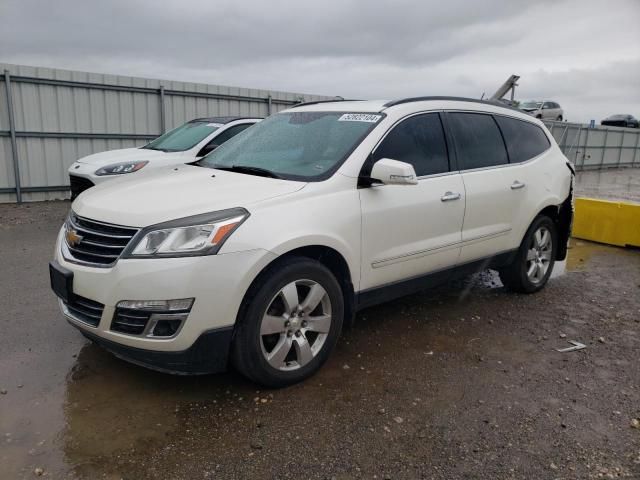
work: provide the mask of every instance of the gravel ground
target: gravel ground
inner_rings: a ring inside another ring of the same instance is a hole
[[[573,240],[568,263],[559,265],[549,286],[537,295],[517,295],[506,292],[491,271],[361,312],[354,327],[344,333],[332,358],[319,374],[303,384],[281,390],[263,391],[234,373],[201,377],[175,377],[151,372],[121,361],[86,341],[63,320],[48,289],[47,266],[56,233],[69,205],[65,201],[17,206],[0,204],[0,307],[4,329],[0,344],[0,478],[44,478],[171,479],[263,478],[526,479],[640,478],[640,368],[637,363],[640,344],[640,253]],[[587,348],[571,353],[555,352],[570,340],[582,341]]]

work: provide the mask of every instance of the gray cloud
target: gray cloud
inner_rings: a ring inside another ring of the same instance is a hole
[[[640,38],[636,32],[640,17],[640,1],[618,0],[615,9],[597,0],[550,0],[541,2],[497,0],[400,1],[330,0],[314,3],[298,1],[206,1],[186,2],[114,1],[109,2],[4,0],[0,8],[4,28],[0,29],[0,61],[143,76],[367,98],[384,98],[422,94],[447,94],[479,97],[484,92],[490,94],[512,72],[522,76],[518,93],[521,98],[552,98],[564,105],[569,119],[586,120],[618,111],[640,114],[638,79],[640,75]]]

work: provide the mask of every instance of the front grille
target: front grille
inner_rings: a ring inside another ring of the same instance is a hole
[[[69,252],[73,258],[82,262],[103,266],[112,265],[122,253],[138,229],[129,227],[107,224],[79,217],[72,212],[67,221],[65,240]],[[76,240],[70,243],[70,238]]]
[[[153,312],[146,311],[142,311],[138,309],[130,309],[118,307],[115,311],[111,326],[111,330],[123,333],[135,335],[139,335],[143,333]]]
[[[64,302],[64,304],[67,309],[69,314],[76,319],[94,327],[97,327],[100,321],[104,309],[104,305],[102,304],[74,294],[72,301],[68,302]]]
[[[71,196],[71,200],[73,200],[81,193],[95,185],[92,181],[86,178],[73,175],[69,175],[70,181]]]

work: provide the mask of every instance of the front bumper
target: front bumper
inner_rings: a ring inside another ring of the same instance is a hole
[[[194,375],[216,373],[226,370],[233,331],[233,327],[228,327],[210,330],[201,334],[191,347],[183,351],[167,352],[161,352],[131,347],[106,339],[87,330],[80,328],[74,322],[70,322],[79,329],[84,336],[125,361],[151,369],[171,374]]]
[[[221,344],[230,341],[230,333],[234,324],[245,293],[255,278],[276,256],[268,251],[260,249],[198,257],[147,259],[120,259],[110,268],[98,268],[78,264],[66,259],[61,253],[62,229],[56,242],[55,259],[62,267],[73,272],[72,290],[75,295],[105,305],[94,327],[72,316],[65,315],[68,321],[90,338],[117,354],[138,363],[170,371],[188,371],[188,367],[174,368],[175,366],[191,363],[204,365],[199,357],[207,349],[201,345],[216,344],[216,351],[209,354],[217,358],[218,353],[226,359],[228,347],[222,349]],[[168,300],[194,297],[194,303],[188,316],[179,332],[172,338],[136,336],[111,330],[117,303],[124,300]],[[197,367],[193,373],[204,373],[204,367]],[[216,332],[215,340],[211,340],[212,332]]]

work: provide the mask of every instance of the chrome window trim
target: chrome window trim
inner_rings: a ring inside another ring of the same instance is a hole
[[[546,130],[542,128],[533,121],[512,115],[482,111],[455,109],[453,110],[443,110],[444,113],[473,113],[494,116],[502,116],[529,123],[541,129],[549,141],[549,147],[538,155],[522,162],[511,163],[508,154],[508,152],[505,141],[505,148],[509,162],[505,164],[495,165],[470,169],[462,169],[458,171],[462,174],[472,172],[490,170],[507,167],[522,165],[524,165],[538,159],[543,155],[549,152],[553,147],[555,141]],[[496,121],[496,124],[502,136],[502,131]]]

